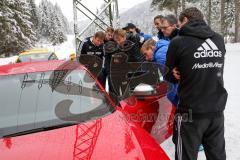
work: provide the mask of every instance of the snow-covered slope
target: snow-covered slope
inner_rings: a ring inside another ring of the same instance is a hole
[[[148,0],[133,7],[120,14],[120,18],[121,26],[124,26],[125,24],[130,22],[136,24],[136,26],[144,32],[150,34],[152,34],[152,30],[153,32],[154,30],[153,20],[155,16],[160,14],[165,15],[171,13],[168,11],[159,11],[151,9],[151,1]]]
[[[140,30],[151,35],[154,30],[153,19],[156,15],[163,14],[163,15],[171,13],[168,11],[160,11],[150,9],[151,1],[147,0],[146,1],[139,4],[129,9],[123,10],[120,13],[120,27],[124,27],[126,24],[130,22],[135,24]],[[83,20],[78,23],[78,29],[81,30],[91,21],[87,20]]]
[[[141,3],[127,10],[121,14],[120,13],[120,18],[121,26],[124,26],[125,24],[130,22],[135,24],[138,27],[144,32],[149,33],[151,33],[154,26],[153,25],[153,18],[158,14],[160,14],[156,12],[158,11],[151,11],[150,8],[151,1],[148,1]]]

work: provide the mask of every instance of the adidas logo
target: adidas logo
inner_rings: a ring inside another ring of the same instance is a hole
[[[194,57],[198,59],[199,58],[215,57],[222,57],[222,53],[218,48],[212,41],[211,39],[207,39],[197,50],[198,51],[194,53]]]

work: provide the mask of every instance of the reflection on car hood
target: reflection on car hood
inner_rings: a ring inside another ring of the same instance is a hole
[[[34,160],[55,160],[90,159],[96,160],[111,159],[122,159],[137,160],[147,159],[152,160],[161,158],[163,160],[168,159],[168,158],[157,143],[142,129],[134,124],[128,123],[128,121],[119,108],[117,111],[110,115],[100,119],[81,124],[63,128],[16,137],[4,139],[0,139],[0,159],[15,160],[27,160],[25,159]]]

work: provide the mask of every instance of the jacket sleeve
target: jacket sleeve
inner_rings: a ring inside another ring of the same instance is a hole
[[[86,45],[87,41],[85,40],[81,42],[78,49],[78,56],[80,56],[82,54],[87,54],[86,49]]]
[[[178,83],[178,80],[174,77],[172,72],[173,70],[176,66],[178,59],[178,44],[179,46],[178,40],[177,42],[175,38],[174,40],[171,41],[169,46],[168,49],[166,57],[166,66],[168,69],[168,70],[165,77],[166,80],[172,83]]]
[[[166,60],[166,56],[168,48],[168,42],[165,43],[161,42],[160,43],[160,48],[156,51],[155,55],[155,59],[156,63],[163,65],[165,64]]]
[[[140,52],[140,49],[139,44],[135,43],[131,41],[130,40],[131,45],[130,43],[131,47],[128,48],[125,52],[127,53],[128,57],[128,61],[131,62],[143,62],[145,58],[144,57]]]

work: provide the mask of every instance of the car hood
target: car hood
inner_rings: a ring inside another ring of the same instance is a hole
[[[113,113],[103,118],[72,126],[48,131],[31,134],[12,138],[0,139],[0,159],[15,160],[15,159],[22,160],[30,159],[31,160],[61,160],[84,159],[88,160],[91,159],[98,160],[107,159],[142,160],[147,159],[151,160],[158,159],[166,160],[169,159],[164,152],[148,133],[138,126],[129,122],[124,115],[120,108]]]

